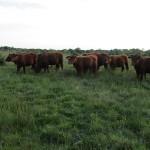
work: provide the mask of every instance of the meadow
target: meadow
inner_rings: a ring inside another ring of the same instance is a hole
[[[85,74],[82,78],[78,78],[75,70],[72,65],[68,65],[64,56],[64,71],[60,69],[57,73],[54,67],[50,68],[50,73],[43,73],[35,74],[31,69],[31,67],[27,68],[25,75],[22,71],[18,74],[16,74],[16,67],[12,62],[8,62],[4,65],[0,66],[0,149],[9,150],[17,149],[24,150],[88,150],[145,150],[150,149],[150,74],[141,84],[137,82],[134,68],[130,64],[130,68],[128,72],[126,70],[122,73],[120,68],[115,71],[108,70],[106,72],[102,66],[96,75]],[[6,57],[8,53],[3,52],[2,55]]]

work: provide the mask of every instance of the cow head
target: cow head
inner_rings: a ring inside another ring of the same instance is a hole
[[[138,62],[140,58],[143,58],[139,55],[132,55],[130,56],[132,64],[134,67]]]
[[[12,61],[13,58],[17,56],[17,54],[13,53],[14,54],[9,54],[6,59],[6,61]]]
[[[66,59],[68,59],[68,64],[73,64],[75,62],[75,58],[78,56],[67,56]]]
[[[107,55],[107,56],[104,57],[104,64],[109,64],[111,61],[112,56]]]

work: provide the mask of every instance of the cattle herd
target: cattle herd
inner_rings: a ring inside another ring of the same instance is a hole
[[[136,72],[137,78],[139,81],[143,81],[143,76],[146,77],[146,73],[150,73],[150,58],[137,55],[134,55],[128,56],[124,54],[122,55],[109,55],[105,53],[95,52],[91,53],[86,53],[81,55],[75,56],[67,56],[66,59],[68,60],[68,64],[73,64],[74,68],[76,69],[78,77],[82,77],[84,72],[88,72],[94,74],[99,70],[101,66],[105,66],[104,67],[106,71],[109,67],[110,68],[114,71],[116,67],[120,67],[123,72],[125,68],[127,70],[129,69],[129,65],[128,60],[130,58]],[[25,74],[26,70],[25,68],[28,66],[31,66],[33,71],[37,73],[41,72],[42,68],[43,69],[45,73],[46,71],[49,72],[49,65],[55,65],[57,70],[61,67],[62,70],[63,68],[63,54],[60,52],[45,52],[38,54],[34,52],[29,52],[27,53],[21,53],[15,54],[17,53],[10,54],[7,56],[6,61],[11,61],[15,63],[17,67],[17,74],[20,70],[22,67]]]

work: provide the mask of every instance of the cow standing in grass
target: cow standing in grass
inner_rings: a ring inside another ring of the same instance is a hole
[[[59,62],[60,65],[62,70],[63,70],[63,54],[60,52],[52,52],[58,56]]]
[[[138,80],[142,81],[143,79],[143,75],[144,75],[146,79],[146,73],[150,73],[150,58],[145,58],[139,55],[132,55],[130,56],[132,63],[132,64],[134,67],[136,72],[137,78]]]
[[[83,73],[84,73],[89,70],[91,73],[95,74],[97,70],[97,57],[92,55],[88,56],[69,56],[65,57],[68,59],[68,64],[73,64],[73,65],[75,68],[77,72],[77,75],[80,77],[82,77]]]
[[[48,52],[47,53],[43,53],[39,54],[38,53],[37,60],[35,68],[35,72],[38,73],[42,70],[40,69],[44,69],[44,72],[46,72],[46,69],[48,73],[49,71],[49,65],[56,65],[56,70],[58,70],[61,64],[62,70],[63,68],[63,62],[62,58],[60,62],[60,57],[58,53],[54,53]]]
[[[6,61],[10,61],[14,62],[17,66],[17,74],[20,70],[20,68],[23,68],[24,74],[26,71],[26,67],[28,66],[32,66],[33,71],[35,68],[36,61],[37,57],[37,53],[31,52],[27,53],[23,53],[13,54],[9,54],[7,58],[6,57]]]
[[[116,67],[121,67],[122,69],[123,72],[124,70],[125,66],[127,71],[129,69],[128,60],[128,56],[126,55],[112,55],[106,60],[107,62],[108,63],[109,63],[111,69],[115,70]]]
[[[109,55],[106,53],[95,52],[91,53],[86,53],[82,55],[85,56],[93,55],[97,57],[97,65],[98,71],[102,65],[103,67],[104,65],[105,70],[107,70],[108,66],[107,62],[106,64],[106,59],[108,59]]]

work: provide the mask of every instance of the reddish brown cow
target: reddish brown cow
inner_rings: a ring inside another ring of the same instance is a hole
[[[30,66],[32,66],[33,71],[36,63],[37,55],[37,54],[33,52],[28,52],[30,53],[25,53],[13,54],[9,54],[7,58],[6,57],[6,61],[10,61],[14,62],[17,66],[17,73],[19,72],[21,67],[23,67],[24,74],[26,72],[25,67]]]
[[[123,72],[124,70],[124,61],[122,57],[118,55],[114,55],[110,56],[110,58],[108,59],[108,63],[109,63],[111,69],[115,70],[116,67],[121,67]]]
[[[97,68],[97,57],[92,55],[93,56],[70,56],[66,57],[68,60],[68,64],[74,64],[72,65],[76,68],[77,74],[77,75],[81,77],[84,71],[85,72],[88,70],[94,74],[95,72],[96,74]]]
[[[63,70],[63,53],[59,52],[43,52],[45,53],[54,54],[58,56],[59,62],[60,65],[62,70]],[[52,66],[52,65],[51,64],[51,66]]]
[[[137,78],[138,80],[142,81],[143,79],[143,75],[144,75],[146,79],[146,73],[150,73],[150,58],[143,58],[142,56],[136,55],[133,56],[132,54],[131,57],[130,56],[132,63],[132,64],[134,67],[136,72]]]
[[[97,68],[99,69],[101,65],[102,67],[104,65],[105,70],[107,70],[108,66],[106,59],[108,59],[109,55],[105,53],[95,52],[93,53],[86,53],[82,55],[85,56],[92,55],[97,56],[98,61],[97,62]]]
[[[59,55],[55,53],[51,53],[47,52],[49,53],[44,53],[38,54],[37,60],[35,68],[35,72],[38,73],[42,70],[40,69],[44,69],[44,73],[47,69],[47,72],[49,72],[49,65],[56,65],[56,70],[58,70],[60,66],[60,64]]]
[[[115,70],[116,67],[121,67],[122,69],[122,71],[124,71],[124,67],[125,65],[127,71],[129,69],[128,60],[128,56],[126,55],[111,55],[107,60],[107,61],[109,64],[111,69]]]

